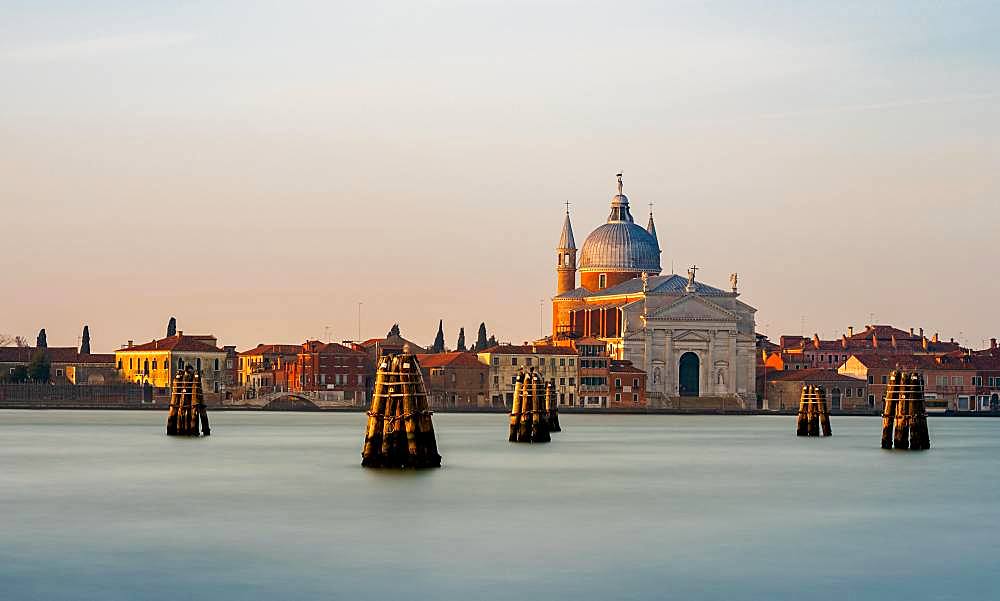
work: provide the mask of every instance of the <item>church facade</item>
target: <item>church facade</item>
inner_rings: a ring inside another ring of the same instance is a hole
[[[553,341],[557,344],[571,344],[574,339],[596,338],[605,342],[613,358],[628,360],[646,372],[646,395],[651,406],[675,408],[755,408],[755,309],[739,300],[738,275],[731,274],[729,290],[713,287],[696,280],[698,268],[693,266],[685,277],[674,274],[661,275],[661,251],[652,213],[645,228],[635,223],[618,174],[618,194],[612,198],[609,220],[589,234],[578,253],[568,209],[557,250],[557,293],[553,300]]]

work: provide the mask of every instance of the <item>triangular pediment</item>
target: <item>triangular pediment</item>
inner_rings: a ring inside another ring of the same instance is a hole
[[[685,330],[674,334],[673,341],[678,342],[708,342],[710,339],[708,334],[702,331]]]
[[[661,307],[651,312],[649,319],[672,321],[731,321],[739,319],[736,314],[704,298],[694,294],[688,294],[671,303]]]

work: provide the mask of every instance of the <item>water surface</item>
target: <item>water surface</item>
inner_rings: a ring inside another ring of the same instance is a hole
[[[878,418],[835,416],[833,439],[796,439],[793,417],[709,416],[560,416],[565,429],[548,445],[512,445],[506,442],[506,416],[439,414],[434,417],[445,468],[421,473],[368,471],[359,467],[364,414],[213,413],[213,437],[195,440],[164,437],[160,412],[0,412],[0,598],[13,600],[344,599],[524,600],[755,599],[990,599],[1000,581],[1000,419],[931,419],[932,451],[921,453],[880,451]]]

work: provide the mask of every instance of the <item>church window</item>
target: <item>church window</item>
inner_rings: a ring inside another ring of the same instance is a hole
[[[606,274],[600,274],[599,276],[599,280],[598,289],[602,289],[606,288],[607,282],[607,278]]]

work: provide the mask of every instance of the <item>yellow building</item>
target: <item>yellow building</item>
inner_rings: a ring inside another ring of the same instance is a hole
[[[214,336],[186,336],[181,331],[177,335],[136,346],[130,341],[127,346],[115,352],[116,368],[125,382],[148,383],[155,388],[170,389],[176,371],[191,366],[201,374],[203,387],[206,392],[218,392],[225,381],[224,370],[226,358],[226,352],[218,348]]]
[[[509,345],[501,345],[486,349],[478,354],[479,361],[489,366],[489,394],[492,406],[512,407],[514,382],[518,373],[536,370],[546,380],[554,384],[556,390],[558,405],[563,406],[572,406],[577,404],[578,352],[570,346],[530,345],[515,346]]]

